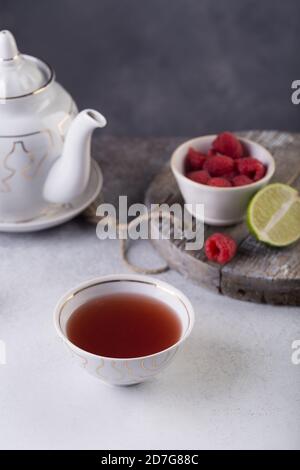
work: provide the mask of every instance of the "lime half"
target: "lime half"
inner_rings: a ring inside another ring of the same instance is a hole
[[[300,203],[299,192],[286,184],[276,183],[267,186],[258,192],[249,203],[247,214],[247,221],[249,229],[259,240],[273,246],[282,247],[292,244],[300,238]]]

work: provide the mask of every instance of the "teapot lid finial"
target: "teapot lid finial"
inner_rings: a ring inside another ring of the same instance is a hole
[[[0,30],[0,60],[7,61],[17,58],[17,57],[19,53],[15,39],[13,35],[10,31],[6,30],[2,30],[1,32]]]
[[[13,99],[25,97],[36,93],[42,90],[53,80],[54,74],[52,69],[44,62],[34,57],[20,53],[13,35],[9,30],[2,30],[0,33],[0,102]]]

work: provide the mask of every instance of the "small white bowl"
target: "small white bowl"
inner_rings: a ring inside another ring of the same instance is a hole
[[[110,275],[88,281],[73,289],[63,296],[56,306],[54,314],[54,322],[56,330],[59,336],[70,351],[72,356],[82,368],[107,384],[118,385],[130,385],[146,381],[156,375],[171,363],[176,353],[191,332],[194,324],[194,311],[190,302],[184,294],[167,283],[141,275]],[[79,348],[68,339],[66,332],[67,323],[74,310],[92,298],[115,293],[136,293],[152,297],[165,303],[171,307],[181,321],[182,328],[181,337],[174,345],[160,352],[148,356],[133,358],[113,358],[95,355]]]
[[[171,156],[171,168],[183,197],[186,203],[194,205],[199,204],[204,204],[204,222],[211,225],[218,226],[224,226],[238,223],[244,219],[249,201],[254,194],[268,183],[274,174],[275,168],[275,163],[274,159],[268,150],[256,142],[243,138],[239,138],[250,155],[258,160],[268,167],[265,176],[260,180],[256,182],[245,186],[225,188],[208,186],[193,181],[187,178],[184,174],[185,158],[190,147],[200,152],[207,153],[210,148],[212,143],[217,136],[215,135],[208,135],[187,141],[178,147]],[[187,208],[195,217],[195,209]]]

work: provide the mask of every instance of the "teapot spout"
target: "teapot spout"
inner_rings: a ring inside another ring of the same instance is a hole
[[[44,185],[43,192],[44,198],[50,202],[62,204],[71,202],[76,197],[83,193],[87,186],[89,180],[91,161],[90,155],[91,151],[91,137],[94,129],[105,127],[107,122],[103,115],[96,111],[91,109],[86,109],[79,113],[72,122],[68,131],[65,142],[62,155],[54,163],[50,170]]]

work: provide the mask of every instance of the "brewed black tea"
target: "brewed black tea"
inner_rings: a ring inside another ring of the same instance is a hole
[[[166,349],[176,343],[181,335],[181,322],[177,315],[167,304],[156,299],[145,295],[128,294],[118,293],[92,299],[82,305],[75,310],[67,322],[67,335],[70,341],[81,349],[100,356],[115,358],[132,358],[150,355]]]

